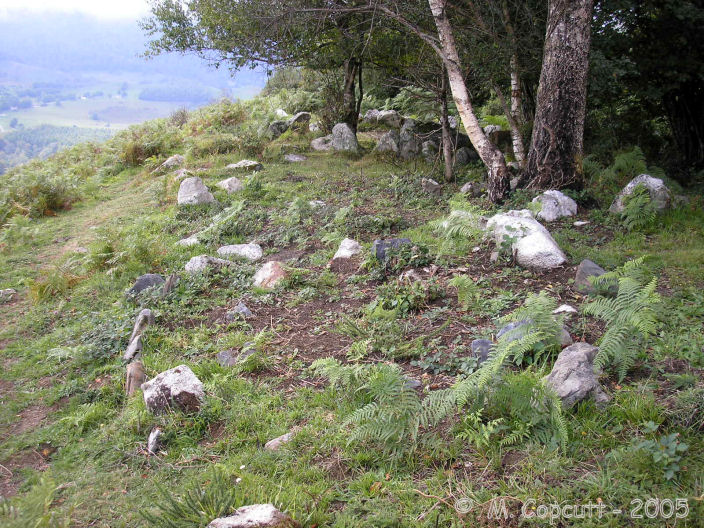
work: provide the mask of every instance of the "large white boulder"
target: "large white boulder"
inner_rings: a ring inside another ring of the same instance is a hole
[[[175,407],[187,412],[194,412],[199,410],[204,401],[205,397],[202,383],[187,365],[181,365],[161,373],[151,380],[143,383],[141,387],[147,409],[154,414],[158,414]]]
[[[533,199],[533,203],[540,203],[542,206],[541,210],[537,213],[536,217],[541,220],[548,222],[552,222],[560,218],[577,215],[577,203],[571,198],[557,190],[548,190]]]
[[[209,524],[207,528],[293,528],[299,525],[293,519],[276,508],[271,504],[254,504],[256,505],[245,506],[237,509],[232,516],[215,519]]]
[[[493,237],[498,247],[508,240],[512,240],[511,245],[514,257],[520,266],[539,270],[552,269],[563,265],[567,259],[565,255],[546,228],[533,218],[529,209],[498,214],[490,218],[487,223],[486,229]]]
[[[218,255],[222,257],[238,257],[254,261],[261,259],[263,255],[263,251],[260,245],[252,243],[247,244],[243,244],[229,245],[221,247],[217,250]]]
[[[662,179],[656,178],[646,174],[641,174],[628,183],[615,199],[609,210],[612,213],[621,213],[625,209],[624,200],[627,196],[631,195],[639,185],[645,186],[649,192],[651,200],[658,211],[663,211],[667,209],[671,206],[671,195],[669,190],[664,183]]]
[[[191,177],[183,180],[180,185],[177,198],[178,205],[196,205],[214,203],[215,199],[203,182],[199,177]]]

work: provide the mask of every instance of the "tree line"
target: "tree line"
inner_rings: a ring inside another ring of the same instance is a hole
[[[488,172],[489,199],[498,203],[507,196],[510,176],[506,157],[481,126],[476,107],[489,93],[497,96],[508,123],[521,186],[534,189],[578,187],[582,184],[582,160],[585,155],[585,126],[614,120],[614,148],[642,142],[653,143],[653,153],[669,149],[676,154],[675,176],[684,181],[704,167],[704,70],[702,56],[704,33],[704,8],[700,0],[294,0],[283,3],[273,0],[156,0],[143,27],[151,37],[150,53],[178,52],[194,53],[216,65],[226,64],[234,70],[262,63],[275,67],[301,67],[317,71],[339,71],[341,80],[339,119],[356,131],[366,82],[424,87],[436,93],[444,131],[447,127],[448,101],[456,109],[466,133]],[[658,142],[645,135],[649,127],[637,122],[639,113],[649,123],[665,122],[666,140]],[[589,79],[590,66],[600,77]]]

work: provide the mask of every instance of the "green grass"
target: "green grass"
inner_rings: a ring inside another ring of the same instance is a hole
[[[151,170],[171,152],[163,152],[138,167],[119,169],[80,188],[80,200],[54,216],[12,220],[16,225],[0,232],[0,288],[17,288],[19,301],[0,305],[0,381],[16,384],[0,405],[0,463],[14,473],[19,493],[7,502],[20,513],[5,515],[0,505],[0,524],[9,526],[148,527],[139,510],[155,511],[162,488],[174,496],[213,486],[213,468],[237,490],[237,505],[271,501],[306,526],[471,526],[484,524],[491,500],[504,496],[513,514],[519,514],[521,502],[580,504],[599,501],[629,510],[633,498],[689,499],[690,517],[676,525],[697,527],[703,517],[704,442],[697,422],[683,426],[682,415],[695,404],[683,396],[701,387],[704,299],[701,294],[704,221],[698,199],[688,208],[667,213],[650,231],[627,233],[596,210],[589,228],[574,229],[568,221],[549,227],[575,264],[588,257],[611,269],[631,257],[650,254],[665,294],[660,328],[622,384],[615,377],[602,379],[614,400],[601,410],[588,400],[565,412],[569,438],[564,451],[531,442],[483,452],[454,434],[467,409],[460,409],[436,430],[422,432],[416,448],[393,460],[374,444],[347,443],[350,431],[341,426],[360,402],[314,378],[308,368],[314,357],[334,356],[345,362],[351,340],[340,329],[342,314],[360,324],[374,322],[365,310],[380,288],[373,267],[340,276],[324,269],[342,237],[351,236],[368,246],[376,237],[407,236],[430,249],[430,262],[439,265],[436,285],[447,294],[410,314],[395,313],[391,326],[363,326],[379,343],[388,338],[413,344],[428,377],[406,359],[395,360],[410,377],[422,379],[426,388],[452,380],[432,373],[444,357],[466,358],[470,339],[495,333],[494,319],[508,313],[531,292],[548,289],[563,302],[582,303],[564,277],[494,267],[487,262],[490,243],[470,241],[446,245],[431,224],[448,213],[458,184],[447,184],[441,197],[429,197],[419,190],[420,177],[429,175],[431,167],[393,164],[371,155],[355,158],[305,151],[310,136],[291,135],[261,146],[265,171],[245,177],[246,191],[230,197],[214,185],[227,176],[223,167],[252,153],[193,154],[184,149],[189,140],[179,135],[174,152],[186,152],[189,169],[207,168],[200,175],[222,205],[181,210],[174,205],[178,184],[170,174],[152,175]],[[144,336],[143,358],[148,376],[187,363],[205,385],[207,400],[200,414],[149,414],[140,395],[128,400],[124,397],[124,368],[120,359],[139,307],[122,295],[138,275],[148,272],[179,273],[180,283],[168,297],[143,299],[156,312],[157,322]],[[214,253],[219,245],[254,240],[262,243],[268,255],[299,251],[287,264],[298,271],[282,291],[253,293],[249,283],[258,266],[241,262],[228,272],[189,278],[182,268],[191,256]],[[689,447],[673,480],[636,445],[639,441],[673,433]],[[176,247],[177,240],[206,228],[216,213],[240,200],[245,204],[237,220],[196,248]],[[225,369],[214,361],[219,350],[238,347],[256,340],[260,354],[251,369]],[[464,312],[448,282],[455,273],[475,278],[481,295],[476,310]],[[671,526],[662,519],[632,521],[614,515],[574,522],[573,526]],[[242,299],[261,319],[226,322],[217,317]],[[154,425],[165,431],[163,453],[147,458],[143,447]],[[275,453],[263,450],[265,442],[296,428],[294,440]],[[464,496],[480,504],[464,518],[448,506]],[[31,453],[50,447],[45,469],[24,462]],[[600,335],[592,320],[581,318],[572,325],[590,338]],[[304,150],[309,161],[285,165],[282,151]],[[321,211],[290,206],[297,199],[325,201]],[[19,433],[16,428],[38,409],[47,415]],[[392,352],[367,354],[361,362],[394,361]],[[112,160],[96,157],[94,171]],[[448,332],[430,338],[448,320]],[[351,208],[341,220],[335,214],[342,208]]]

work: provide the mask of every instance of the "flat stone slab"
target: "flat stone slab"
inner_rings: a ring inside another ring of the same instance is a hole
[[[252,243],[247,244],[243,244],[229,245],[221,247],[217,250],[218,255],[222,257],[237,257],[246,259],[252,261],[260,260],[263,256],[263,251],[260,245]]]

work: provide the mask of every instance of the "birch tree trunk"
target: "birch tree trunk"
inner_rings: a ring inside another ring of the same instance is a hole
[[[525,173],[528,187],[536,189],[561,188],[581,180],[581,165],[583,150],[583,138],[586,107],[586,92],[593,0],[549,0],[548,22],[532,137]]]
[[[509,174],[503,154],[485,135],[474,112],[465,82],[451,25],[445,10],[446,0],[428,0],[429,5],[436,25],[442,51],[444,55],[443,60],[447,69],[449,85],[463,124],[471,142],[488,171],[488,194],[491,202],[499,202],[504,198],[509,188]]]
[[[453,177],[453,146],[449,122],[449,116],[447,94],[447,76],[444,66],[442,76],[443,74],[441,93],[441,118],[442,140],[442,146],[444,162],[444,176],[445,182],[451,181]]]

